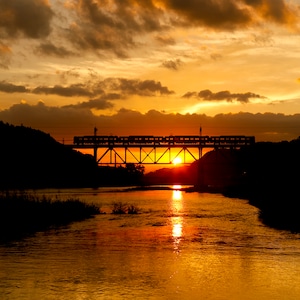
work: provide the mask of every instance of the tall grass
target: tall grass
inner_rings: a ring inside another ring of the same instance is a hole
[[[133,204],[129,204],[121,202],[113,202],[112,205],[112,213],[115,214],[137,214],[140,212],[140,208],[137,206]]]
[[[100,208],[92,204],[87,204],[77,199],[70,199],[64,200],[54,199],[44,196],[39,196],[26,193],[8,192],[6,193],[0,193],[0,241],[21,237],[26,234],[46,229],[50,227],[64,225],[74,221],[79,221],[100,213]]]

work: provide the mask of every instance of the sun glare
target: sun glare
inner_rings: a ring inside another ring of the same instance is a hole
[[[173,164],[176,165],[183,163],[182,162],[181,158],[179,157],[175,157],[173,161]]]

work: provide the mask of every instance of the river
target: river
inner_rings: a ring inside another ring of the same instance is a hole
[[[56,300],[133,299],[233,299],[277,300],[300,299],[300,234],[295,234],[270,228],[262,224],[258,218],[258,209],[252,206],[245,200],[227,198],[219,194],[197,193],[185,193],[179,186],[172,190],[137,190],[129,191],[122,188],[112,188],[36,191],[48,195],[59,195],[59,198],[75,197],[100,206],[103,213],[85,221],[73,223],[67,226],[40,232],[24,239],[0,246],[0,299]],[[135,215],[115,215],[111,213],[112,203],[118,201],[134,205],[141,210]]]

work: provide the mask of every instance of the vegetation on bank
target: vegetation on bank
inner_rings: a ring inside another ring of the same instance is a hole
[[[24,236],[39,231],[58,226],[65,225],[75,221],[80,221],[91,217],[100,213],[100,208],[92,204],[87,204],[77,199],[69,199],[65,200],[53,199],[43,196],[40,197],[32,194],[13,192],[15,193],[9,193],[8,192],[0,194],[0,242],[23,237]]]
[[[246,147],[239,150],[219,150],[213,151],[204,156],[199,162],[199,173],[198,190],[213,191],[220,192],[227,196],[248,199],[249,203],[259,208],[260,211],[259,216],[263,223],[278,229],[284,229],[296,232],[300,232],[300,194],[299,185],[300,177],[299,173],[300,167],[300,138],[289,142],[285,141],[276,143],[266,142],[259,142],[252,146]]]
[[[246,180],[245,189],[249,196],[250,203],[256,206],[260,209],[260,217],[263,222],[268,225],[276,228],[289,230],[295,232],[300,232],[300,195],[299,184],[300,178],[299,174],[300,166],[300,138],[289,142],[285,141],[276,143],[258,143],[253,146],[241,151],[241,160],[246,171]]]

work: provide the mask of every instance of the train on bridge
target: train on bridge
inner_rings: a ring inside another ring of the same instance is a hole
[[[179,146],[185,146],[208,147],[237,147],[250,145],[255,143],[255,136],[209,136],[189,135],[163,136],[141,135],[119,136],[109,135],[111,136],[103,136],[93,135],[91,136],[75,136],[73,142],[75,146],[94,146],[101,147],[110,146],[115,147],[119,146],[123,147],[130,146],[161,146],[172,146],[170,147]]]

